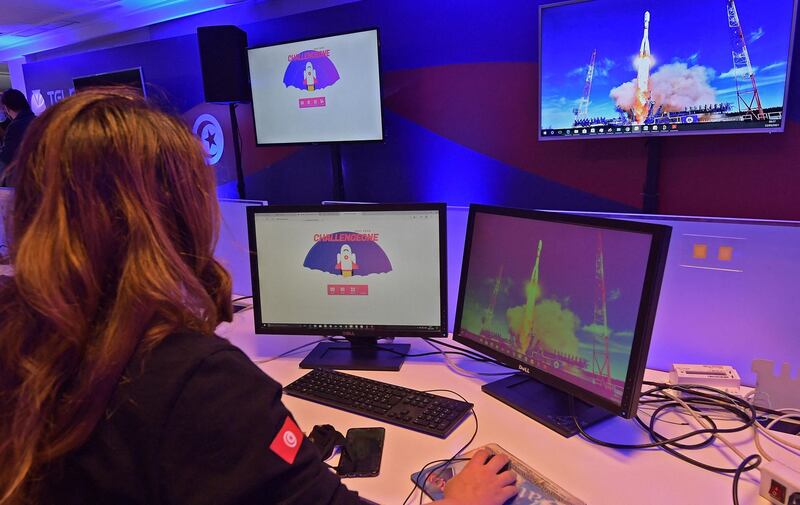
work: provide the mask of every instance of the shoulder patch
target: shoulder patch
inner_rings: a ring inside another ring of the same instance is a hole
[[[281,428],[269,446],[269,449],[290,465],[294,462],[303,439],[303,434],[291,416],[287,416]]]

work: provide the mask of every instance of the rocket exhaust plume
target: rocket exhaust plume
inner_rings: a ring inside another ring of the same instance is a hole
[[[635,123],[643,123],[649,112],[650,93],[649,88],[650,72],[654,61],[651,55],[649,36],[650,12],[646,11],[644,15],[644,29],[642,42],[641,42],[639,54],[635,60],[634,64],[637,70],[636,89],[636,99],[634,105]]]

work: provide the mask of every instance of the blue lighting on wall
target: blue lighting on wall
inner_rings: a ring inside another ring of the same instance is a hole
[[[217,186],[217,194],[218,198],[237,199],[239,198],[237,184],[236,180]]]

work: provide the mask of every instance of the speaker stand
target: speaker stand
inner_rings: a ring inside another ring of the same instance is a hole
[[[342,163],[341,145],[338,143],[332,143],[331,147],[332,183],[333,181],[333,199],[336,201],[346,201],[346,196],[345,192],[343,168]]]
[[[643,189],[643,212],[647,214],[657,214],[659,210],[659,184],[660,172],[661,150],[661,138],[649,138],[645,140],[647,153],[646,179]]]
[[[242,157],[240,141],[240,134],[237,115],[236,112],[237,103],[231,102],[229,105],[230,118],[232,130],[234,149],[236,173],[237,177],[237,191],[240,199],[246,199],[245,183],[242,162]]]

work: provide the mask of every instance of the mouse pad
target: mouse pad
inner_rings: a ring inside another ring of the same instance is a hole
[[[517,484],[519,491],[515,497],[507,501],[504,505],[586,505],[586,503],[572,495],[557,484],[532,468],[496,444],[489,444],[481,448],[489,450],[492,454],[503,454],[510,459],[509,469],[517,475]],[[434,500],[444,499],[444,488],[447,482],[466,465],[468,461],[456,461],[444,467],[435,465],[421,473],[417,472],[411,475],[412,481]],[[462,457],[469,458],[480,448],[465,453]]]

